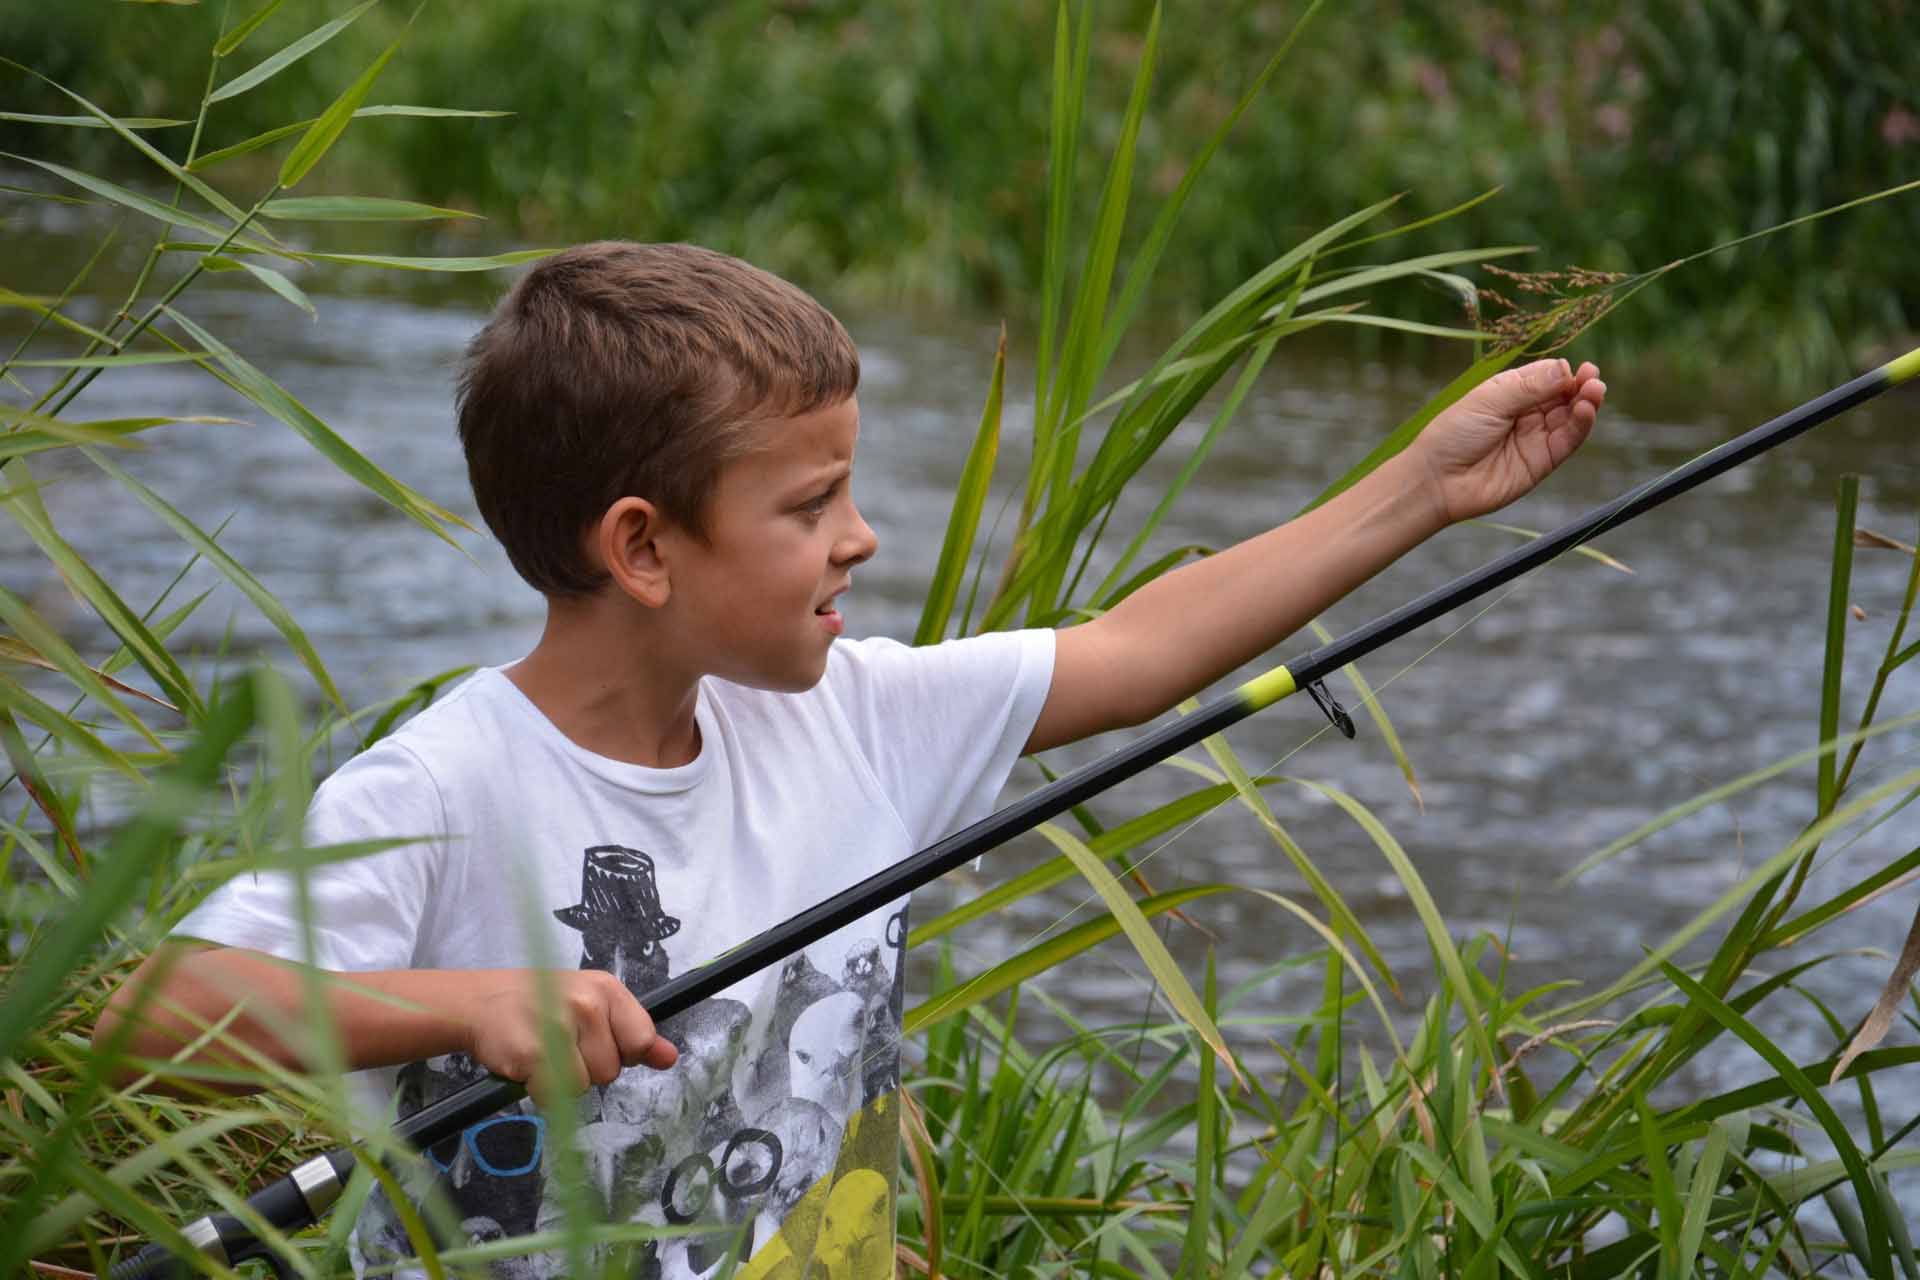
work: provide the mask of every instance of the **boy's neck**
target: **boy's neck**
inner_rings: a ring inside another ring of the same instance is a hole
[[[655,768],[672,768],[690,763],[700,753],[701,739],[695,713],[699,671],[672,662],[662,645],[648,643],[646,619],[634,616],[637,606],[612,592],[584,601],[549,600],[546,627],[535,649],[504,673],[568,739],[584,749],[615,760]]]

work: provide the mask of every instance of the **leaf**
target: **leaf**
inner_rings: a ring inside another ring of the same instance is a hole
[[[1006,360],[1006,330],[1002,324],[985,407],[957,487],[938,563],[929,587],[914,641],[916,645],[932,644],[944,639],[976,536],[979,519],[989,489],[998,449]]]
[[[309,118],[270,129],[230,146],[201,155],[187,167],[197,172],[214,166],[226,160],[255,151],[313,126],[318,118]],[[510,116],[512,112],[459,110],[398,105],[376,106],[358,108],[353,114],[356,119],[378,116],[460,117],[492,118]]]
[[[84,128],[107,128],[106,123],[92,116],[49,115],[0,111],[0,121]],[[176,127],[192,122],[180,119],[139,117],[128,117],[120,119],[120,125],[130,129],[156,129]]]
[[[0,191],[33,199],[81,207],[96,207],[98,202],[20,186],[15,184],[0,183]]]
[[[31,311],[91,340],[117,349],[119,343],[105,333],[65,315],[57,308],[66,301],[64,297],[53,306],[49,306],[46,299],[23,294],[0,286],[0,306],[11,306]]]
[[[254,576],[199,527],[112,460],[93,448],[82,448],[86,456],[150,510],[239,589],[284,638],[314,678],[321,692],[344,713],[348,708],[315,649],[287,609]]]
[[[1838,734],[1839,702],[1842,681],[1847,620],[1846,606],[1850,587],[1855,518],[1859,489],[1859,476],[1850,474],[1841,477],[1836,507],[1836,523],[1826,633],[1825,656],[1819,710],[1819,742],[1828,743]],[[1836,780],[1838,761],[1835,753],[1826,753],[1818,760],[1818,814],[1829,812],[1837,798]]]
[[[11,420],[20,425],[0,435],[0,459],[82,444],[133,450],[144,448],[143,442],[129,437],[157,426],[178,423],[213,423],[246,425],[238,420],[208,416],[139,418],[70,422],[0,406],[0,420]]]
[[[25,642],[10,636],[0,636],[0,661],[11,661],[34,666],[51,671],[62,669]],[[116,691],[145,701],[178,715],[180,710],[170,703],[134,686],[125,683],[103,670],[89,667],[90,671],[107,686]]]
[[[364,0],[361,4],[339,17],[310,32],[214,90],[206,99],[209,104],[226,100],[257,86],[328,42],[375,5],[379,0]],[[243,23],[243,29],[236,29],[241,40],[272,11],[270,6]],[[226,55],[216,46],[216,56]]]
[[[0,708],[0,745],[13,768],[17,779],[67,848],[76,872],[85,877],[87,870],[86,859],[56,792],[40,768],[38,760],[21,733],[17,722],[9,712]]]
[[[170,176],[193,191],[209,204],[237,224],[245,224],[248,216],[224,196],[158,150],[120,122],[87,99],[30,67],[8,58],[0,57],[0,65],[8,66],[53,88],[83,108]]]
[[[352,478],[444,540],[453,542],[444,525],[466,526],[458,517],[397,481],[357,451],[291,395],[189,317],[170,306],[166,312],[219,363],[222,380],[300,434],[325,457]]]
[[[1871,1252],[1869,1274],[1889,1275],[1891,1262],[1886,1243],[1888,1235],[1879,1200],[1866,1163],[1837,1113],[1798,1066],[1763,1032],[1670,962],[1661,960],[1660,971],[1700,1011],[1742,1040],[1771,1067],[1822,1127],[1846,1169],[1868,1229]]]
[[[179,706],[189,719],[197,720],[203,709],[200,699],[175,659],[119,596],[58,533],[40,502],[31,478],[0,500],[72,588],[92,608],[129,649],[170,700]]]
[[[262,216],[285,220],[332,221],[399,221],[445,219],[475,219],[482,216],[466,211],[429,205],[407,200],[379,197],[343,196],[283,197],[270,200],[262,207]]]
[[[1110,914],[1055,935],[955,987],[948,989],[906,1012],[904,1028],[909,1036],[951,1018],[1033,977],[1053,969],[1070,957],[1122,931],[1118,918]],[[1142,916],[1157,915],[1199,898],[1233,889],[1232,885],[1218,884],[1188,887],[1142,900],[1134,905]]]
[[[170,225],[186,226],[217,238],[224,238],[229,230],[207,219],[164,204],[102,179],[55,163],[9,153],[0,152],[7,158],[31,164],[118,204]]]
[[[262,282],[271,290],[308,314],[310,318],[317,319],[317,310],[306,294],[291,280],[278,270],[249,262],[210,254],[202,259],[203,264],[214,270],[243,270]]]
[[[261,7],[219,38],[212,49],[214,58],[224,58],[234,53],[253,32],[279,9],[286,0],[268,0]]]
[[[1828,1083],[1837,1082],[1858,1055],[1877,1046],[1884,1038],[1890,1026],[1893,1014],[1909,995],[1911,982],[1916,972],[1920,972],[1920,909],[1917,910],[1897,962],[1873,1008],[1836,1063]]]
[[[290,152],[280,170],[279,185],[290,190],[313,168],[344,132],[372,85],[399,47],[396,40],[327,108]],[[360,10],[377,1],[367,0]]]
[[[1174,1010],[1189,1023],[1233,1074],[1236,1083],[1244,1084],[1239,1068],[1214,1022],[1137,903],[1103,862],[1085,843],[1054,823],[1044,823],[1036,830],[1073,862],[1084,878],[1091,884],[1126,934]]]
[[[78,653],[18,595],[0,585],[0,615],[16,636],[0,636],[0,654],[65,675],[77,690],[114,715],[155,750],[163,753],[167,750],[149,728],[113,693],[104,679],[83,661]],[[177,713],[177,709],[161,701],[159,705]],[[128,688],[115,681],[121,689]]]
[[[969,899],[932,920],[911,928],[908,938],[908,948],[919,947],[971,921],[1003,910],[1010,904],[1075,876],[1074,864],[1062,855]],[[1115,859],[1135,847],[1175,829],[1188,825],[1236,794],[1232,784],[1221,782],[1207,788],[1181,797],[1093,837],[1089,845],[1102,858]],[[1275,779],[1263,777],[1253,781],[1258,786],[1268,785]]]
[[[1572,549],[1574,554],[1583,555],[1624,574],[1633,575],[1637,572],[1628,565],[1588,544],[1581,544]],[[1536,541],[1544,535],[1540,532],[1523,527],[1477,518],[1465,522],[1472,525],[1490,528]]]
[[[198,362],[204,358],[197,352],[143,352],[111,355],[15,360],[10,363],[13,368],[87,369],[97,369]]]
[[[1300,784],[1334,801],[1368,834],[1393,868],[1421,920],[1437,962],[1446,975],[1464,1015],[1468,1031],[1492,1075],[1496,1092],[1505,1093],[1499,1071],[1500,1059],[1493,1046],[1482,1014],[1460,957],[1429,890],[1405,852],[1379,819],[1346,792],[1308,779],[1299,779]]]
[[[543,248],[505,252],[489,256],[421,257],[317,252],[290,252],[287,256],[306,261],[317,261],[423,271],[484,271],[523,264],[554,254],[558,249]]]

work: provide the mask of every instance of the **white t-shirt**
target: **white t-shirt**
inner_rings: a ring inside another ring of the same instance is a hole
[[[175,933],[346,971],[546,966],[607,968],[640,995],[989,812],[1041,710],[1052,678],[1053,634],[1045,630],[990,635],[916,650],[887,640],[836,642],[823,681],[804,694],[775,693],[708,679],[698,689],[699,755],[686,766],[660,770],[609,760],[573,744],[497,669],[482,670],[325,781],[308,812],[308,841],[320,845],[418,836],[404,847],[326,865],[310,873],[311,954],[302,935],[290,876],[244,876],[224,885],[179,924]],[[593,1190],[613,1221],[713,1225],[713,1232],[650,1243],[641,1275],[703,1275],[737,1248],[744,1275],[806,1274],[816,1261],[834,1275],[891,1276],[905,901],[892,904],[661,1026],[681,1051],[674,1069],[633,1068],[581,1098],[578,1133]],[[469,1239],[493,1239],[557,1227],[544,1118],[524,1103],[428,1153]],[[485,1075],[465,1054],[370,1073],[407,1114]],[[356,1226],[357,1267],[412,1254],[390,1203],[376,1193]],[[497,1268],[521,1276],[551,1275],[561,1259],[536,1255]]]

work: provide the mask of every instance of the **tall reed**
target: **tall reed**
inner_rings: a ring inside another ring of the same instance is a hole
[[[1392,832],[1337,785],[1253,775],[1222,741],[1187,763],[1192,792],[1120,823],[1062,822],[1046,832],[1060,856],[916,927],[911,945],[937,947],[938,981],[907,1022],[924,1056],[906,1086],[901,1258],[914,1270],[949,1276],[1025,1274],[1802,1275],[1842,1253],[1876,1276],[1917,1267],[1889,1178],[1920,1159],[1879,1103],[1880,1076],[1920,1057],[1914,1048],[1865,1047],[1839,1071],[1860,1119],[1844,1122],[1824,1091],[1849,1027],[1823,1006],[1836,1054],[1794,1063],[1758,1027],[1815,961],[1783,949],[1844,927],[1849,913],[1920,867],[1920,849],[1807,902],[1813,865],[1844,859],[1855,834],[1903,815],[1920,791],[1920,771],[1890,747],[1920,719],[1899,680],[1920,649],[1908,633],[1920,560],[1863,699],[1843,687],[1855,503],[1841,491],[1818,749],[1710,791],[1595,853],[1597,864],[1730,794],[1796,785],[1814,763],[1816,819],[1604,992],[1569,1002],[1557,987],[1511,990],[1498,938],[1455,938]],[[377,737],[439,684],[378,707],[348,709],[300,623],[198,521],[116,462],[115,452],[226,423],[191,414],[84,420],[72,408],[88,382],[147,361],[193,365],[436,536],[450,536],[451,515],[379,469],[192,314],[191,288],[221,270],[306,311],[314,306],[285,266],[328,260],[394,270],[489,270],[530,255],[419,259],[312,249],[289,228],[345,218],[447,219],[450,210],[379,197],[289,194],[366,114],[392,43],[286,131],[262,118],[238,146],[202,146],[220,113],[308,61],[230,62],[275,32],[273,3],[216,36],[183,153],[158,150],[133,123],[69,92],[70,120],[150,169],[167,197],[40,156],[27,161],[65,190],[116,206],[154,237],[130,290],[96,325],[74,318],[87,271],[56,296],[0,295],[33,319],[0,374],[0,504],[97,620],[111,651],[93,660],[21,594],[0,589],[0,730],[18,806],[4,821],[7,986],[0,998],[0,1272],[98,1270],[137,1238],[179,1245],[178,1224],[355,1131],[337,1073],[143,1064],[182,1082],[269,1084],[245,1103],[115,1082],[116,1048],[88,1043],[107,986],[209,886],[228,876],[365,851],[304,849],[298,830],[316,757],[347,722],[356,741]],[[1019,622],[1058,624],[1106,607],[1196,549],[1156,550],[1153,537],[1280,341],[1309,330],[1372,329],[1472,343],[1469,368],[1333,488],[1410,440],[1431,415],[1520,351],[1472,329],[1387,316],[1362,306],[1381,285],[1454,279],[1501,248],[1378,259],[1392,203],[1368,202],[1268,255],[1144,368],[1115,375],[1117,357],[1200,206],[1189,198],[1293,48],[1290,35],[1177,177],[1155,183],[1142,160],[1166,35],[1157,12],[1145,20],[1110,152],[1088,147],[1102,36],[1087,8],[1054,16],[1032,463],[1011,485],[1012,522],[996,540],[990,520],[1006,373],[1002,350],[917,633],[920,640]],[[182,569],[211,564],[273,625],[320,712],[283,677],[173,644],[205,596],[128,601],[75,551],[39,497],[36,454],[83,456],[179,540]],[[1359,916],[1290,829],[1292,799],[1328,798],[1389,860],[1427,929],[1436,992],[1407,1031],[1385,1004],[1396,980]],[[1223,991],[1213,972],[1184,976],[1147,923],[1250,892],[1315,941],[1279,963],[1319,974],[1322,996],[1311,1010],[1257,1009],[1258,977]],[[1224,805],[1244,808],[1313,889],[1307,902],[1223,883],[1129,896],[1125,873],[1151,842]],[[1125,932],[1181,1016],[1090,1028],[1029,982]],[[1108,913],[968,973],[945,945],[962,925],[1078,875],[1098,887]],[[339,1274],[357,1201],[413,1158],[377,1142],[332,1222],[289,1248],[301,1275]],[[1138,528],[1109,530],[1122,491],[1201,405],[1212,415],[1177,476]],[[429,1266],[459,1268],[538,1248],[636,1245],[644,1229],[601,1229],[577,1212],[562,1235],[440,1255],[423,1225],[415,1235]],[[1758,1082],[1706,1097],[1682,1096],[1687,1064],[1735,1039],[1767,1066]],[[1512,335],[1537,340],[1596,319],[1643,279],[1583,284]],[[1236,1018],[1272,1027],[1287,1073],[1266,1079],[1236,1052]],[[1078,215],[1076,173],[1099,170],[1098,199]],[[1017,1032],[1038,1005],[1053,1030],[1031,1046]],[[1133,206],[1143,185],[1165,193],[1142,229]],[[1835,1231],[1802,1213],[1818,1200]]]

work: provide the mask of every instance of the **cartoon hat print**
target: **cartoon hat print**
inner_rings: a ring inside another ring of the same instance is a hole
[[[656,885],[654,863],[646,853],[610,844],[586,849],[580,904],[555,910],[554,916],[568,926],[584,932],[616,923],[624,934],[657,942],[674,935],[682,922],[663,913]]]

